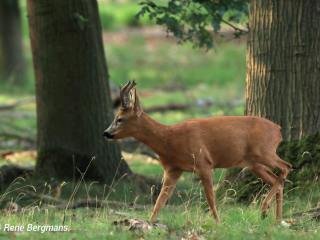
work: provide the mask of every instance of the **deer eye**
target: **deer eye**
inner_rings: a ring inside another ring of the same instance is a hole
[[[116,121],[117,124],[119,124],[123,122],[123,119],[122,118],[118,118]]]

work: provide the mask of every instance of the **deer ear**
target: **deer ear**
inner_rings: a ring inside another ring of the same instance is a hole
[[[143,111],[142,107],[140,103],[139,98],[137,93],[136,88],[133,89],[134,103],[134,111],[138,117],[140,117]]]

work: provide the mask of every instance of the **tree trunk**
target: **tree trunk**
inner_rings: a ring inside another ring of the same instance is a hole
[[[301,0],[292,1],[284,0],[275,1],[267,0],[255,0],[250,3],[249,25],[250,33],[248,39],[246,91],[246,114],[265,117],[281,125],[284,139],[287,140],[300,139],[306,136],[313,135],[320,130],[320,40],[320,16],[319,12],[320,6],[320,2],[316,0],[311,0],[307,1]]]
[[[36,92],[38,135],[38,156],[36,168],[37,173],[46,176],[69,178],[79,175],[79,171],[83,172],[90,165],[86,174],[87,178],[110,182],[116,176],[118,177],[130,171],[126,163],[120,159],[120,152],[117,144],[103,141],[102,132],[109,124],[113,116],[108,81],[108,74],[102,40],[101,28],[96,0],[56,0],[52,1],[40,0],[28,0],[27,4],[28,10],[30,34],[36,80]],[[93,155],[95,159],[91,162]]]
[[[12,84],[20,84],[24,82],[25,74],[25,63],[23,55],[23,43],[22,39],[21,18],[20,13],[19,4],[18,0],[1,0],[0,3],[0,80],[8,82]]]

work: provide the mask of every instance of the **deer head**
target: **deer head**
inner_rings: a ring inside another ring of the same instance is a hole
[[[121,106],[114,119],[108,128],[104,131],[103,136],[107,139],[119,139],[132,136],[135,132],[139,130],[139,120],[141,115],[143,111],[139,101],[139,98],[136,92],[136,85],[135,81],[130,81],[120,89],[120,96]]]

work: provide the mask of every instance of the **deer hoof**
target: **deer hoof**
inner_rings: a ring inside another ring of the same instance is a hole
[[[261,218],[264,219],[267,217],[267,213],[266,212],[262,212],[261,214]]]

